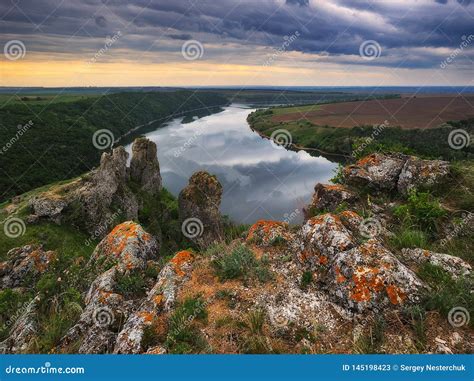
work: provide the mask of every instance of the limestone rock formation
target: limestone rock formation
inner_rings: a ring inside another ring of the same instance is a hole
[[[468,276],[472,270],[470,264],[461,259],[461,258],[446,254],[438,253],[427,250],[418,248],[414,249],[402,249],[402,255],[404,260],[408,263],[422,264],[427,263],[443,268],[447,272],[454,278],[457,278],[463,276]]]
[[[186,280],[190,273],[192,266],[193,254],[188,251],[182,251],[177,253],[161,271],[158,276],[156,284],[149,292],[147,297],[137,310],[127,320],[123,328],[118,335],[114,350],[114,353],[122,353],[135,354],[143,352],[146,349],[142,347],[142,343],[145,327],[150,326],[156,319],[161,314],[170,310],[175,305],[178,289],[182,283]],[[165,351],[161,347],[160,352]]]
[[[22,308],[20,309],[21,313],[14,322],[11,328],[7,339],[0,343],[0,354],[7,354],[24,353],[28,348],[35,335],[38,331],[37,311],[40,298],[41,297],[37,296],[30,301],[24,304]]]
[[[302,263],[311,265],[326,264],[336,253],[344,251],[354,247],[356,243],[354,237],[350,232],[343,224],[339,217],[333,214],[328,213],[323,215],[317,216],[310,219],[303,225],[299,233],[297,242],[298,246],[298,254],[299,258]]]
[[[357,196],[345,186],[338,184],[334,185],[317,183],[315,187],[315,192],[313,195],[311,204],[305,209],[306,214],[311,211],[314,210],[330,212],[334,212],[341,204],[346,203],[350,205],[357,200]]]
[[[145,138],[137,138],[134,142],[132,148],[132,158],[130,164],[130,176],[133,181],[140,185],[142,190],[151,194],[155,195],[159,193],[162,187],[162,182],[157,154],[157,148],[155,143]]]
[[[95,264],[99,262],[102,264],[116,264],[124,271],[136,270],[137,268],[144,269],[148,260],[156,259],[159,251],[159,245],[156,239],[152,235],[148,233],[138,224],[131,221],[127,221],[118,225],[98,244],[91,257],[90,261]]]
[[[56,253],[52,251],[45,251],[40,247],[33,245],[26,245],[22,247],[11,249],[7,254],[8,260],[4,262],[0,262],[0,289],[17,287],[22,285],[25,277],[34,278],[43,273],[47,270],[52,261],[56,260]]]
[[[409,302],[416,302],[421,293],[426,287],[413,272],[398,260],[391,252],[386,249],[377,241],[372,239],[361,245],[348,250],[337,253],[329,260],[328,266],[329,270],[323,280],[324,285],[328,292],[344,307],[356,312],[362,312],[368,310],[379,311],[391,305],[396,306]]]
[[[193,174],[189,180],[189,184],[181,191],[178,198],[180,219],[182,223],[182,230],[184,235],[195,242],[202,247],[206,247],[214,242],[223,240],[223,230],[222,219],[219,211],[222,194],[222,187],[216,177],[204,171],[200,171]]]
[[[398,178],[406,161],[406,156],[398,154],[386,155],[375,153],[361,159],[354,165],[350,165],[344,168],[343,174],[348,184],[359,186],[368,186],[374,189],[381,190],[391,190],[395,188],[397,184]]]
[[[446,179],[450,172],[449,163],[445,161],[437,160],[423,160],[413,156],[410,156],[404,165],[400,174],[397,184],[397,188],[400,193],[406,196],[410,190],[418,188],[420,186],[434,186]]]
[[[249,230],[246,241],[250,243],[253,243],[261,247],[276,245],[281,243],[290,241],[294,238],[292,233],[290,232],[289,227],[287,223],[272,221],[264,220],[260,220],[253,225]]]
[[[67,205],[66,200],[60,197],[53,195],[47,195],[40,197],[34,197],[29,200],[29,205],[33,212],[33,216],[30,216],[30,220],[47,219],[59,224],[61,221],[61,214]]]

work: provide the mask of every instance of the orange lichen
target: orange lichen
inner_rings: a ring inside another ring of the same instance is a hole
[[[340,213],[340,216],[343,217],[350,219],[361,219],[361,216],[355,212],[350,210],[347,210]]]
[[[159,305],[163,302],[163,295],[161,294],[154,296],[153,299],[154,304],[158,306]]]
[[[346,281],[347,280],[345,276],[341,274],[340,269],[337,265],[335,269],[336,277],[336,282],[338,283],[342,283]]]
[[[394,285],[390,285],[386,287],[386,291],[391,303],[395,305],[400,304],[405,300],[406,296],[406,294],[398,287]]]
[[[184,276],[185,274],[182,268],[183,265],[189,262],[193,259],[193,253],[189,251],[185,250],[177,253],[170,261],[176,274],[179,276]]]
[[[351,298],[358,302],[369,301],[371,298],[372,292],[380,292],[383,288],[383,281],[379,275],[378,276],[379,271],[377,268],[365,267],[359,267],[356,271],[352,278],[354,284],[353,288],[351,292]]]
[[[328,190],[345,191],[347,190],[344,186],[339,184],[334,184],[336,185],[324,185],[324,188]]]
[[[380,163],[380,159],[375,154],[371,154],[371,155],[365,157],[357,161],[356,165],[358,166],[362,166],[377,165]]]
[[[249,230],[249,232],[247,238],[248,241],[252,240],[258,232],[263,232],[263,237],[261,238],[269,238],[270,235],[273,230],[279,228],[286,228],[287,224],[282,222],[267,220],[258,220]]]
[[[154,315],[153,313],[145,311],[141,311],[139,315],[144,321],[148,323],[153,321]]]
[[[326,265],[328,262],[328,258],[325,256],[320,256],[319,259],[319,263],[322,265]]]

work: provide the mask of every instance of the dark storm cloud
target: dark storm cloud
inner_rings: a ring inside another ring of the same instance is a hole
[[[120,48],[141,51],[165,51],[174,45],[178,48],[179,40],[196,39],[205,44],[222,47],[207,50],[206,58],[219,59],[219,51],[227,56],[233,52],[228,49],[229,44],[233,45],[235,61],[241,57],[238,47],[250,50],[257,47],[278,49],[288,36],[298,32],[299,36],[286,50],[325,56],[325,61],[388,66],[419,67],[432,67],[437,66],[443,49],[456,49],[462,41],[462,36],[473,34],[474,7],[470,0],[424,0],[417,2],[405,0],[391,1],[329,0],[325,1],[305,0],[219,0],[176,0],[172,1],[156,0],[67,0],[60,2],[53,0],[16,0],[16,4],[5,0],[0,6],[0,30],[2,43],[14,37],[23,40],[30,50],[40,52],[51,51],[75,53],[93,51],[101,39],[120,31],[124,36],[117,44]],[[376,40],[382,48],[382,57],[374,62],[360,61],[359,47],[365,40]]]

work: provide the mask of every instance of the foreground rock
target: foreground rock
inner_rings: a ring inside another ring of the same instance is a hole
[[[4,262],[0,262],[0,289],[17,287],[23,285],[26,278],[30,281],[46,271],[50,265],[56,258],[56,253],[52,251],[44,251],[41,247],[33,245],[24,245],[26,246],[12,249],[7,253],[8,260]]]
[[[355,312],[363,312],[367,310],[380,311],[389,306],[396,306],[408,303],[416,303],[421,293],[426,287],[411,270],[404,265],[390,252],[386,249],[376,240],[368,240],[370,241],[346,251],[337,253],[330,260],[328,266],[329,270],[323,280],[326,290],[344,307]]]
[[[98,244],[91,257],[91,261],[96,267],[99,262],[101,266],[113,264],[116,265],[123,271],[129,271],[137,269],[144,269],[148,260],[157,258],[159,250],[159,245],[156,239],[148,233],[138,224],[131,221],[128,221],[118,225]]]
[[[320,211],[333,212],[344,203],[351,204],[357,200],[357,196],[343,185],[331,185],[318,183],[315,187],[315,191],[312,198],[312,201],[305,210],[305,214],[307,218],[311,217],[313,211]]]
[[[134,300],[126,297],[117,291],[118,278],[132,271],[143,277],[148,260],[156,258],[157,252],[157,244],[153,237],[144,231],[138,223],[126,222],[119,225],[100,242],[93,255],[90,263],[93,268],[107,264],[113,266],[98,276],[92,283],[84,300],[85,308],[76,324],[72,327],[61,341],[61,349],[65,350],[79,343],[78,353],[107,353],[113,350],[118,333],[123,324],[136,306]]]
[[[455,278],[467,276],[471,273],[472,267],[465,261],[458,257],[417,248],[418,249],[402,249],[402,253],[403,259],[409,263],[414,263],[420,265],[426,263],[440,267],[450,274],[451,276]]]
[[[182,230],[184,235],[195,242],[202,247],[206,247],[214,243],[223,239],[223,230],[222,219],[219,210],[221,202],[222,192],[222,187],[216,177],[204,171],[200,171],[193,174],[189,180],[189,184],[180,192],[178,200],[180,220],[182,223]]]
[[[163,268],[159,274],[155,285],[148,294],[146,299],[140,306],[127,320],[123,328],[118,335],[114,350],[114,353],[119,353],[136,354],[141,353],[147,348],[143,348],[142,341],[145,329],[155,323],[158,316],[174,307],[176,300],[178,289],[188,277],[192,268],[193,253],[186,251],[181,251],[175,255],[167,265]],[[165,352],[164,348],[161,348],[160,353]]]
[[[254,243],[261,247],[273,246],[293,240],[293,235],[290,231],[287,223],[265,220],[260,220],[253,225],[249,230],[246,241],[250,243]]]
[[[446,180],[446,179],[450,172],[449,163],[445,161],[435,160],[424,160],[411,156],[408,159],[404,165],[400,174],[397,184],[397,188],[400,193],[404,195],[408,194],[410,190],[415,189],[421,186],[435,186]]]

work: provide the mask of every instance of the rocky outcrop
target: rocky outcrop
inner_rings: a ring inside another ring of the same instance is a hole
[[[427,250],[417,248],[415,249],[402,249],[402,255],[404,260],[408,263],[414,263],[420,265],[426,263],[440,267],[450,274],[454,278],[456,278],[469,275],[473,268],[466,262],[460,258],[450,255],[434,252]]]
[[[159,193],[162,187],[162,182],[157,154],[157,148],[155,143],[145,138],[137,138],[134,142],[132,148],[132,157],[130,165],[130,176],[133,181],[140,185],[142,190],[151,194],[155,195]]]
[[[17,318],[16,319],[11,327],[8,338],[0,343],[0,354],[8,354],[25,353],[29,346],[33,338],[34,338],[38,331],[37,311],[40,298],[41,297],[37,296],[30,301],[24,304],[20,310],[20,315],[12,318]]]
[[[400,193],[404,195],[408,194],[410,190],[415,189],[421,186],[436,186],[446,179],[450,172],[449,163],[445,161],[435,160],[424,160],[411,156],[408,159],[404,165],[400,174],[397,184],[397,188]]]
[[[134,313],[127,320],[123,328],[118,335],[114,350],[114,353],[122,353],[135,354],[143,352],[146,348],[141,347],[145,328],[154,323],[159,315],[170,310],[175,305],[178,289],[182,283],[186,280],[190,273],[192,266],[193,254],[188,251],[181,251],[176,254],[167,265],[163,268],[159,274],[155,285],[148,294],[146,299]],[[160,352],[165,351],[162,348]]]
[[[298,249],[298,257],[303,264],[314,266],[321,264],[326,264],[336,253],[347,250],[355,246],[356,242],[353,236],[350,232],[343,224],[339,217],[333,214],[328,213],[323,215],[317,216],[310,219],[303,225],[298,235],[297,243]]]
[[[370,240],[365,243],[349,250],[337,253],[329,260],[327,274],[323,279],[324,286],[340,305],[355,312],[363,312],[367,310],[380,311],[389,306],[397,306],[409,302],[413,303],[417,301],[421,293],[426,287],[413,272],[398,260],[391,252],[386,249],[376,240]]]
[[[193,174],[189,180],[189,184],[180,192],[178,200],[180,221],[182,222],[182,231],[185,236],[195,242],[202,247],[206,247],[214,242],[223,240],[223,232],[222,219],[219,211],[222,194],[222,187],[216,177],[204,171],[200,171]]]
[[[61,348],[65,349],[72,344],[80,342],[78,353],[104,353],[112,351],[119,331],[136,306],[133,299],[127,298],[117,290],[117,282],[119,277],[125,275],[131,271],[135,271],[142,276],[148,261],[155,258],[158,250],[157,244],[153,237],[144,231],[140,225],[132,222],[126,222],[119,225],[100,242],[91,258],[90,266],[95,269],[106,264],[112,267],[98,276],[92,283],[84,300],[85,307],[77,323],[72,327],[61,341]]]
[[[44,251],[41,247],[33,245],[27,245],[22,247],[11,249],[7,254],[8,260],[4,262],[0,262],[0,289],[17,287],[22,285],[27,276],[30,281],[46,271],[50,265],[56,258],[56,253],[52,251]]]
[[[103,238],[113,225],[120,220],[137,220],[141,201],[141,195],[137,194],[136,189],[132,190],[129,185],[130,180],[137,184],[142,192],[157,196],[162,187],[159,164],[156,154],[156,144],[145,138],[137,138],[133,145],[133,155],[130,168],[127,168],[128,153],[121,146],[102,154],[99,167],[80,179],[68,184],[60,186],[32,198],[28,203],[33,213],[26,219],[30,223],[34,223],[46,218],[59,224],[66,215],[70,221],[85,228],[94,238]]]
[[[159,245],[156,239],[152,235],[148,233],[138,224],[131,221],[128,221],[118,225],[98,244],[91,257],[90,262],[96,266],[99,262],[101,266],[113,264],[116,265],[123,271],[129,271],[137,269],[144,269],[148,260],[156,259],[159,251]]]
[[[356,164],[345,167],[343,172],[345,180],[348,184],[358,186],[367,186],[379,190],[391,190],[395,188],[397,184],[398,178],[407,159],[405,155],[398,154],[386,155],[375,153],[359,160]]]
[[[119,214],[130,220],[138,218],[138,202],[136,197],[127,186],[127,181],[128,177],[126,164],[128,155],[123,147],[119,147],[114,149],[111,153],[103,153],[99,168],[92,173],[89,180],[74,193],[71,200],[77,200],[78,206],[84,218],[87,230],[92,234],[108,225],[114,214]]]
[[[311,211],[315,210],[318,211],[334,212],[338,207],[345,203],[350,205],[357,200],[357,196],[351,191],[344,186],[339,184],[331,185],[318,183],[315,187],[315,191],[312,198],[312,201],[305,210],[305,214],[307,218],[311,217]]]
[[[278,245],[283,243],[287,243],[293,239],[293,235],[290,231],[287,223],[265,220],[260,220],[253,225],[249,230],[246,240],[247,242],[255,244],[261,247],[272,246]]]
[[[66,200],[62,198],[55,195],[45,195],[40,197],[34,197],[29,200],[29,206],[32,210],[33,214],[28,217],[30,221],[37,221],[40,219],[48,219],[60,225],[63,210],[66,208],[67,204]]]

